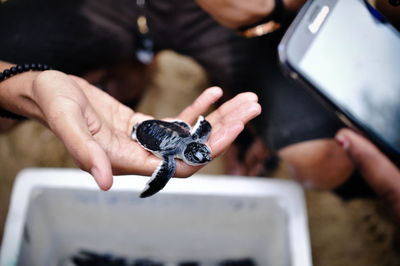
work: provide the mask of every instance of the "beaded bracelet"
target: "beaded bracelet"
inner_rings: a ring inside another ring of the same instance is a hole
[[[36,63],[32,63],[30,64],[19,64],[10,68],[11,69],[6,69],[2,72],[0,72],[0,82],[13,76],[14,75],[32,70],[35,71],[43,71],[52,69],[52,68],[45,64]],[[25,120],[26,118],[22,116],[15,114],[0,107],[0,116],[3,117],[13,119],[21,120]]]

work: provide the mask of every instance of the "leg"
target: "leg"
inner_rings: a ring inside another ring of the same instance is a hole
[[[332,189],[344,183],[354,170],[354,166],[335,140],[331,139],[321,139],[317,140],[306,141],[290,145],[279,150],[278,154],[289,166],[293,177],[302,183],[305,187],[321,189]]]

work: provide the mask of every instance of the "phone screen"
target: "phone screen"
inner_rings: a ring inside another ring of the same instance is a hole
[[[329,98],[346,112],[350,114],[364,126],[378,134],[385,141],[400,152],[400,34],[391,26],[374,15],[365,2],[361,0],[343,0],[338,2],[331,9],[328,16],[317,33],[310,46],[302,57],[299,63],[302,74],[319,88]]]

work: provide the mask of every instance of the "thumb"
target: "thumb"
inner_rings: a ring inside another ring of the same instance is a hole
[[[87,106],[83,112],[78,105],[68,106],[67,110],[59,106],[61,114],[52,116],[52,118],[48,120],[50,127],[53,131],[61,140],[70,154],[81,169],[91,173],[101,190],[108,190],[112,185],[113,179],[110,161],[106,153],[100,145],[95,140],[91,132],[97,132],[101,127],[101,122],[95,113],[91,106]],[[90,130],[88,126],[90,120]]]
[[[389,205],[388,207],[392,210],[399,222],[400,220],[400,172],[398,168],[375,146],[372,143],[362,136],[349,129],[342,129],[337,134],[335,138],[353,161],[362,174],[369,185],[375,190],[377,194],[381,196]]]

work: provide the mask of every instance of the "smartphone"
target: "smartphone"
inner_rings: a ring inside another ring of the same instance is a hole
[[[400,33],[378,12],[365,0],[308,0],[302,8],[286,32],[278,47],[280,63],[285,73],[302,84],[328,108],[334,112],[347,125],[358,130],[366,136],[379,148],[399,167],[400,163]]]

